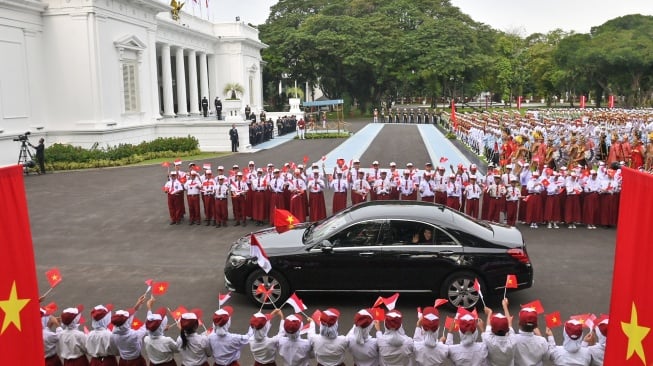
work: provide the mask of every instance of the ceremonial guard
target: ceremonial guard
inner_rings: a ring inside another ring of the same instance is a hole
[[[470,216],[474,218],[478,219],[479,211],[479,202],[482,191],[482,189],[478,183],[475,175],[471,175],[469,178],[469,183],[464,189],[464,194],[466,201],[465,213]]]
[[[202,187],[202,183],[195,170],[190,170],[190,179],[188,179],[184,185],[184,187],[187,193],[187,197],[189,212],[189,226],[194,224],[201,225],[200,208],[200,192]]]
[[[324,192],[325,185],[324,181],[320,177],[320,171],[314,170],[313,174],[313,178],[308,181],[307,185],[307,189],[309,193],[309,221],[313,222],[321,220],[327,217],[326,211],[324,195],[323,190]]]
[[[207,227],[208,226],[215,223],[215,219],[214,215],[215,209],[215,187],[216,183],[214,179],[213,180],[212,169],[207,169],[204,176],[201,181],[202,186],[201,191],[204,208],[204,214]]]
[[[451,208],[455,210],[460,210],[460,200],[462,193],[462,186],[456,182],[456,174],[450,174],[449,181],[446,186],[447,200],[446,205]]]
[[[214,214],[215,220],[215,227],[228,226],[227,222],[228,218],[228,207],[229,185],[225,176],[221,175],[217,177],[218,180],[215,189],[215,205],[214,203],[215,210]]]
[[[242,223],[243,227],[247,225],[246,220],[246,201],[249,187],[244,176],[242,172],[237,172],[235,181],[231,185],[232,211],[233,209],[234,218],[236,221],[234,226],[238,226]]]
[[[163,188],[164,192],[166,193],[170,219],[170,225],[177,224],[181,223],[182,215],[182,211],[181,206],[183,206],[183,193],[184,191],[183,186],[177,179],[177,172],[173,170],[170,173],[170,179],[166,183]]]
[[[400,200],[406,200],[415,201],[417,198],[417,188],[415,183],[410,176],[410,172],[407,168],[403,173],[403,178],[399,178],[399,184],[397,188],[400,194]]]
[[[392,187],[391,181],[387,177],[387,172],[382,170],[379,177],[374,183],[373,189],[376,193],[377,200],[390,200],[390,191]]]
[[[332,205],[332,215],[343,210],[347,207],[347,196],[348,184],[347,180],[343,176],[342,171],[336,171],[336,177],[331,180],[330,184],[330,188],[334,191]]]

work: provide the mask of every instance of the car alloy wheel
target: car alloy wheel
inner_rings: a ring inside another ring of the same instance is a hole
[[[280,306],[290,295],[290,289],[288,283],[282,275],[276,271],[272,270],[268,274],[261,270],[257,270],[248,276],[246,283],[247,296],[252,300],[258,304],[265,304],[266,308],[273,305]]]
[[[480,300],[480,296],[474,287],[474,282],[477,276],[470,272],[458,272],[449,276],[444,282],[441,291],[441,296],[445,298],[449,301],[449,304],[455,308],[461,307],[468,308],[474,307]],[[481,288],[483,288],[482,282],[479,278],[479,283],[481,283]]]

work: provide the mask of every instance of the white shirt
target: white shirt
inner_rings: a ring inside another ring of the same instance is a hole
[[[548,345],[546,339],[540,336],[536,336],[531,332],[526,332],[520,331],[514,335],[515,355],[515,366],[542,366],[542,361],[546,355],[548,350]]]
[[[348,186],[349,184],[345,178],[334,178],[330,183],[330,188],[335,192],[347,192]]]
[[[468,346],[465,346],[461,344],[453,344],[453,333],[448,333],[446,342],[449,346],[449,359],[457,366],[484,366],[488,355],[487,346],[482,342],[475,342]]]
[[[144,338],[144,347],[151,364],[158,364],[168,362],[173,360],[174,354],[179,351],[176,341],[169,337],[165,336],[149,336],[149,335]]]
[[[273,337],[266,337],[259,341],[252,337],[249,344],[251,352],[253,356],[254,360],[262,364],[266,364],[274,362],[276,357],[278,346],[279,340],[279,336]]]
[[[492,333],[490,325],[486,325],[486,331],[480,335],[483,341],[486,345],[488,352],[488,361],[491,366],[513,366],[514,364],[515,346],[513,340],[514,332],[511,327],[509,331],[505,336],[499,336]]]
[[[310,335],[309,337],[317,362],[324,366],[337,366],[344,362],[345,356],[348,346],[348,342],[345,336],[338,336],[334,339],[330,339],[319,334],[317,335]]]
[[[45,326],[43,329],[43,341],[45,358],[51,357],[57,354],[57,348],[58,346],[59,334],[64,330],[60,327],[58,327],[55,332]]]
[[[449,354],[449,346],[441,342],[437,338],[437,333],[433,334],[437,341],[434,347],[426,345],[424,341],[424,335],[425,333],[421,327],[416,327],[413,338],[414,350],[414,357],[415,361],[418,366],[423,366],[444,365],[447,361]]]
[[[419,186],[419,189],[421,197],[433,197],[434,195],[435,188],[436,188],[433,180],[428,180],[428,181],[424,179],[425,180],[422,180]]]
[[[403,366],[410,365],[414,351],[412,338],[405,335],[400,335],[404,342],[400,345],[396,346],[389,343],[390,336],[387,333],[385,334],[378,330],[376,333],[377,342],[379,350],[379,356],[380,364],[384,366]]]
[[[356,366],[379,366],[379,355],[377,339],[371,336],[365,339],[365,343],[361,344],[357,343],[353,332],[354,328],[353,326],[347,336],[349,352],[352,356]]]
[[[249,343],[249,335],[241,335],[229,333],[223,336],[219,336],[213,332],[208,338],[212,353],[216,364],[221,365],[228,365],[235,361],[239,361],[242,348]]]
[[[208,338],[206,335],[202,335],[195,333],[186,336],[187,340],[186,349],[182,348],[182,342],[181,337],[177,337],[177,344],[181,358],[181,363],[185,366],[201,366],[211,355],[211,350]]]
[[[86,343],[85,345],[88,356],[95,357],[111,356],[118,355],[118,350],[114,343],[111,340],[111,332],[105,328],[98,329],[94,329],[89,332],[86,338]]]
[[[555,366],[588,366],[591,364],[592,358],[587,348],[581,347],[579,348],[578,352],[572,353],[565,350],[563,346],[555,346],[555,342],[549,350],[549,357]],[[553,340],[549,340],[550,345]]]
[[[307,339],[283,337],[279,339],[278,353],[285,366],[309,366],[309,362],[312,355],[311,343]]]
[[[129,329],[125,331],[115,326],[111,338],[118,349],[121,358],[127,360],[133,360],[139,357],[141,353],[142,340],[146,333],[146,328],[143,326],[137,330]],[[131,318],[128,319],[126,324],[131,324]]]
[[[324,190],[325,184],[321,179],[317,179],[311,178],[307,184],[307,189],[311,192],[321,192]]]
[[[85,355],[86,353],[85,342],[86,344],[86,337],[84,333],[76,329],[64,329],[59,335],[58,345],[60,357],[64,360],[71,359],[75,359]]]
[[[186,189],[188,195],[197,195],[199,194],[202,187],[202,182],[195,176],[194,175],[195,179],[190,179],[184,184],[184,188]]]

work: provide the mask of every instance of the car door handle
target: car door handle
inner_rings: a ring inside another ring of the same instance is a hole
[[[412,256],[411,254],[407,253],[402,253],[397,255],[399,256],[397,257],[403,258],[407,258]]]
[[[375,254],[372,252],[362,252],[358,254],[360,255],[358,256],[365,257],[371,257]]]
[[[442,250],[444,251],[439,251],[438,254],[443,256],[447,256],[455,254],[454,253],[454,251],[450,250]]]

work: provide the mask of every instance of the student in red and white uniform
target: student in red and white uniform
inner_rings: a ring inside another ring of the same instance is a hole
[[[363,309],[354,314],[354,323],[351,329],[346,336],[348,343],[348,348],[349,352],[352,356],[355,365],[360,366],[379,366],[379,360],[377,339],[371,336],[370,332],[374,325],[373,317],[368,309]]]
[[[462,187],[456,180],[456,174],[450,174],[449,181],[446,186],[447,202],[447,206],[455,210],[460,210],[460,201],[462,193]]]
[[[45,362],[45,366],[62,366],[62,363],[58,355],[58,345],[59,335],[63,330],[60,325],[59,319],[52,315],[52,311],[45,308],[40,308],[41,321],[43,330],[42,329]]]
[[[370,185],[364,177],[364,173],[361,169],[357,173],[357,177],[352,183],[351,192],[352,202],[352,206],[362,202],[366,202],[371,189]]]
[[[196,171],[191,169],[190,178],[189,178],[184,185],[185,191],[186,189],[189,212],[189,226],[194,224],[201,225],[200,208],[200,192],[202,187],[202,183]]]
[[[215,223],[214,214],[215,208],[215,185],[216,183],[213,177],[211,169],[207,169],[203,178],[201,181],[202,183],[201,194],[203,202],[205,220],[206,222],[206,226],[208,226]]]
[[[466,201],[465,213],[470,216],[478,219],[479,211],[479,203],[482,192],[483,191],[481,187],[477,182],[477,179],[475,175],[469,175],[469,183],[464,189],[464,194]]]
[[[217,177],[217,183],[215,187],[215,202],[214,207],[215,227],[228,226],[227,222],[228,218],[228,206],[229,186],[226,178],[223,174]]]
[[[586,224],[588,229],[595,229],[598,222],[599,214],[600,210],[599,205],[599,192],[601,188],[601,182],[598,178],[597,171],[592,169],[590,172],[590,176],[585,182],[584,187],[585,195],[583,199],[582,216],[582,221]]]
[[[548,339],[549,347],[547,356],[552,361],[554,366],[565,366],[572,365],[589,366],[592,361],[592,357],[589,351],[586,347],[582,347],[583,335],[583,325],[577,320],[572,319],[565,322],[563,330],[563,336],[564,338],[562,346],[556,346],[552,331],[547,327],[545,331]]]
[[[268,337],[268,333],[271,327],[271,320],[276,314],[283,319],[283,314],[280,309],[274,309],[270,314],[265,314],[258,312],[252,315],[249,324],[253,335],[249,343],[250,349],[255,362],[254,363],[255,366],[276,366],[275,360],[277,355],[279,340],[282,335],[280,334],[272,337]]]
[[[544,337],[540,336],[540,332],[537,328],[537,313],[535,309],[530,307],[525,307],[520,310],[519,315],[519,332],[514,336],[513,340],[515,347],[515,366],[541,365],[547,354],[548,349],[548,345],[547,341]]]
[[[402,200],[409,200],[413,201],[417,199],[417,188],[415,183],[413,179],[410,175],[410,170],[406,169],[403,173],[403,177],[399,179],[399,182],[397,188],[400,194],[399,199]]]
[[[269,218],[270,225],[274,225],[275,209],[286,209],[284,202],[283,192],[286,185],[285,179],[281,177],[281,173],[279,169],[274,169],[272,179],[268,183],[268,189],[270,192],[268,220]]]
[[[249,187],[245,178],[242,172],[238,172],[235,179],[230,188],[231,192],[233,214],[236,221],[235,226],[239,226],[242,222],[243,227],[247,225],[246,220],[246,210],[247,198]]]
[[[301,331],[303,324],[300,318],[293,314],[288,316],[283,320],[282,325],[283,331],[285,336],[279,339],[278,354],[282,361],[284,366],[309,366],[310,359],[313,357],[311,344],[309,340],[301,338]],[[315,333],[315,327],[309,317],[310,324],[308,332]]]
[[[97,305],[91,311],[92,329],[88,334],[86,338],[86,349],[87,355],[91,357],[90,362],[90,366],[117,366],[118,364],[116,356],[118,355],[118,349],[111,340],[111,331],[107,329],[111,321],[112,314],[109,306]]]
[[[250,195],[252,203],[252,219],[256,222],[256,226],[264,225],[264,223],[267,219],[267,214],[268,212],[266,196],[267,186],[267,181],[262,169],[260,167],[256,172],[256,177],[251,180],[251,191]]]
[[[487,202],[489,206],[488,216],[488,220],[493,222],[500,223],[500,216],[502,209],[504,205],[506,193],[506,188],[503,184],[500,175],[493,175],[494,181],[486,189],[488,193],[488,200]]]
[[[485,307],[484,311],[487,317],[487,321],[485,330],[481,335],[482,339],[486,346],[488,351],[488,361],[490,366],[514,366],[515,347],[512,339],[514,332],[510,324],[511,318],[508,308],[508,300],[504,298],[502,304],[504,313],[493,313],[491,308]]]
[[[366,178],[369,184],[373,187],[376,182],[380,177],[381,171],[379,168],[379,162],[375,160],[372,164],[372,168],[367,174]],[[370,200],[374,202],[377,198],[377,194],[375,189],[370,190]]]
[[[379,178],[375,181],[373,187],[373,191],[376,192],[376,200],[390,200],[390,193],[393,185],[390,179],[387,178],[387,171],[381,171]]]
[[[141,295],[132,309],[114,311],[110,320],[114,327],[112,333],[111,340],[116,346],[119,352],[120,359],[119,366],[146,366],[146,362],[141,354],[142,344],[142,340],[146,333],[146,328],[142,327],[137,330],[132,330],[132,322],[134,314],[138,309],[146,300],[145,295]]]
[[[582,345],[583,347],[587,347],[592,358],[592,366],[597,365],[602,366],[604,363],[604,357],[607,338],[607,333],[609,321],[609,317],[603,315],[598,321],[598,323],[594,329],[594,332],[589,331],[584,339]],[[595,333],[598,341],[594,338]]]
[[[577,178],[577,174],[574,172],[570,172],[570,178],[567,182],[566,187],[566,192],[567,194],[565,204],[565,221],[570,229],[575,229],[576,227],[575,223],[580,223],[581,219],[580,194],[582,193],[582,187]]]
[[[438,166],[437,172],[433,178],[435,186],[435,203],[438,204],[446,205],[447,197],[446,191],[446,187],[448,182],[448,179],[445,174],[445,170],[444,166]]]
[[[413,338],[414,344],[414,358],[417,366],[444,365],[447,361],[449,350],[449,346],[444,344],[438,339],[439,319],[439,311],[434,307],[426,307],[418,318],[417,324]]]
[[[544,206],[544,215],[543,219],[547,222],[547,228],[559,228],[558,223],[562,221],[560,206],[560,200],[561,194],[564,190],[564,179],[561,179],[558,172],[554,172],[552,176],[547,177],[548,185],[545,185],[544,189],[546,192],[546,200]]]
[[[308,212],[307,186],[305,179],[302,177],[300,169],[295,169],[293,179],[289,183],[289,187],[292,193],[289,210],[300,222],[305,222]]]
[[[182,314],[179,321],[180,335],[176,340],[181,358],[181,364],[185,366],[209,366],[208,358],[212,355],[211,350],[207,335],[197,333],[199,322],[198,314],[191,312]]]
[[[518,186],[518,179],[515,175],[511,175],[510,180],[510,186],[506,188],[506,221],[507,225],[514,226],[516,225],[517,216],[518,212],[518,207],[521,196],[521,190]]]
[[[167,196],[167,201],[170,219],[170,225],[177,224],[181,222],[183,212],[182,208],[183,204],[184,190],[183,185],[177,178],[177,171],[170,171],[170,179],[164,184],[163,190]]]
[[[177,342],[173,339],[164,335],[164,331],[167,326],[166,308],[160,308],[154,312],[150,311],[155,300],[154,298],[150,298],[147,304],[148,308],[148,312],[144,326],[147,331],[147,335],[143,338],[144,349],[149,359],[150,365],[163,366],[177,366],[173,356],[179,352]]]
[[[397,169],[395,161],[389,164],[389,169],[387,174],[387,178],[391,183],[391,188],[389,194],[389,200],[400,200],[400,193],[398,187],[400,182],[401,176],[400,178],[401,172]]]
[[[432,179],[432,173],[425,172],[419,185],[418,189],[420,193],[421,200],[427,202],[434,203],[435,195],[435,190],[436,188],[435,183]]]
[[[385,328],[385,332],[381,333],[379,320],[375,322],[377,345],[378,343],[380,364],[385,365],[406,366],[410,365],[412,360],[414,351],[412,338],[406,336],[402,324],[403,316],[398,310],[394,309],[386,313],[384,324]]]
[[[449,347],[449,358],[455,366],[484,366],[488,355],[487,346],[482,342],[476,342],[478,335],[477,322],[477,318],[469,314],[464,314],[459,319],[459,327],[460,343],[454,345],[452,330],[447,334],[446,343]]]
[[[329,185],[334,192],[332,200],[332,215],[343,210],[347,207],[347,192],[349,188],[349,184],[346,178],[343,177],[343,172],[337,171],[335,175],[331,181]]]
[[[319,334],[309,334],[309,339],[316,358],[317,364],[323,366],[340,366],[344,365],[345,356],[348,349],[348,342],[346,337],[338,334],[338,320],[340,312],[333,308],[329,308],[321,312]]]
[[[216,365],[229,366],[240,366],[239,362],[242,349],[248,344],[253,333],[250,327],[247,334],[235,334],[229,332],[233,310],[230,306],[225,306],[213,313],[213,322],[214,332],[209,335],[209,342],[214,360]]]
[[[526,215],[526,223],[530,224],[530,228],[538,228],[538,223],[542,221],[542,214],[544,206],[543,205],[541,193],[544,189],[544,188],[539,178],[540,174],[537,170],[531,173],[532,174],[527,184],[527,189],[528,193]]]
[[[321,220],[326,218],[326,208],[324,196],[325,183],[320,177],[320,172],[314,169],[312,179],[309,179],[307,186],[307,190],[309,193],[309,221],[313,222]]]
[[[68,308],[64,309],[61,315],[61,319],[62,331],[59,335],[58,344],[60,357],[62,358],[64,366],[88,366],[89,364],[86,354],[86,337],[84,333],[78,329],[79,325],[79,321],[83,307],[81,305],[74,308]]]

